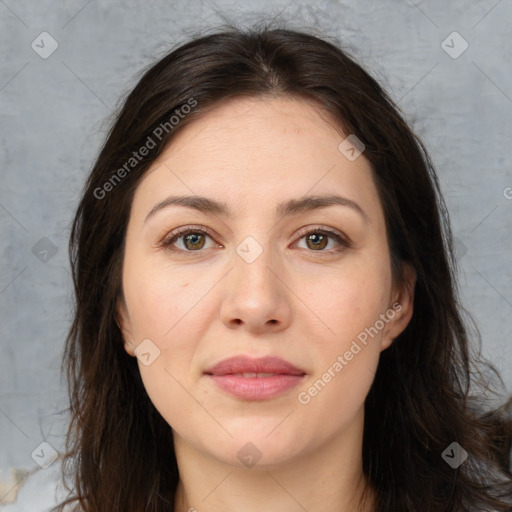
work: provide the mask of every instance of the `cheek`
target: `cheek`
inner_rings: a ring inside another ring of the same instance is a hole
[[[138,360],[139,369],[144,386],[152,403],[169,424],[174,427],[170,420],[177,418],[184,412],[189,412],[193,401],[186,389],[188,387],[185,381],[192,370],[191,364],[196,347],[196,340],[191,331],[191,320],[194,316],[194,306],[199,300],[199,291],[189,284],[191,279],[185,279],[175,272],[158,268],[155,264],[149,271],[137,273],[131,284],[132,301],[130,311],[135,333],[139,340],[150,338],[158,348],[159,355],[150,366],[146,366]]]
[[[191,371],[191,363],[197,346],[200,329],[199,319],[204,318],[202,311],[205,302],[201,300],[206,294],[211,284],[198,284],[192,276],[156,262],[139,264],[135,257],[126,267],[125,293],[129,307],[132,329],[135,345],[146,339],[151,340],[156,346],[159,353],[158,358],[148,367],[139,362],[140,373],[148,389],[149,394],[158,397],[162,391],[162,385],[169,393],[169,382],[173,387],[177,383],[172,380],[171,374],[182,383],[183,377]]]
[[[306,421],[314,423],[314,417],[324,417],[326,430],[340,428],[341,424],[353,417],[363,404],[374,379],[380,356],[380,342],[383,333],[381,315],[386,312],[388,288],[384,282],[379,280],[377,272],[371,272],[367,266],[367,271],[362,273],[358,272],[350,278],[332,280],[329,288],[324,290],[318,301],[316,310],[320,312],[322,320],[329,328],[327,335],[315,336],[314,355],[318,357],[315,366],[315,373],[301,390],[304,394],[297,400],[307,410]]]
[[[326,279],[323,286],[318,285],[305,302],[313,305],[311,308],[329,329],[331,340],[329,344],[332,345],[332,339],[336,340],[334,347],[339,350],[367,328],[373,326],[387,307],[391,280],[385,265],[372,260],[358,263],[352,268],[337,275],[333,275]],[[329,353],[328,349],[323,353]]]
[[[322,321],[322,326],[318,328],[314,352],[318,357],[315,374],[301,390],[306,394],[298,402],[320,414],[328,410],[336,411],[326,421],[332,421],[333,425],[354,413],[363,403],[373,381],[380,357],[380,342],[385,324],[380,319],[387,309],[391,278],[385,263],[370,257],[367,261],[359,263],[342,275],[334,276],[328,280],[329,286],[315,288],[308,299],[315,305],[311,307]]]
[[[364,405],[365,400],[373,382],[375,373],[378,363],[378,352],[367,346],[350,361],[345,363],[340,371],[336,371],[335,357],[330,363],[325,372],[315,377],[307,388],[303,389],[297,406],[301,412],[302,426],[303,431],[309,431],[327,435],[344,429],[348,426]]]
[[[201,291],[189,286],[190,279],[182,273],[170,268],[165,268],[157,264],[149,264],[149,258],[145,261],[141,258],[134,257],[125,263],[124,284],[125,295],[130,308],[130,316],[134,332],[138,337],[159,339],[164,343],[171,338],[173,331],[180,321],[191,309],[198,300],[196,295]]]
[[[144,387],[150,400],[154,406],[170,426],[174,428],[180,424],[180,418],[183,414],[187,415],[193,412],[194,402],[184,387],[178,383],[183,380],[181,376],[176,375],[173,369],[159,357],[151,366],[145,367],[139,361],[139,368]]]

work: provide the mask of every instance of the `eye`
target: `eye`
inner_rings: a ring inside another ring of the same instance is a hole
[[[345,238],[337,232],[326,229],[314,228],[316,229],[305,229],[299,233],[300,240],[305,239],[306,247],[314,252],[327,253],[340,252],[352,246],[348,239]],[[334,239],[339,246],[329,251],[323,251],[328,244],[329,239]]]
[[[299,241],[305,239],[307,248],[312,252],[327,253],[340,252],[352,246],[351,243],[340,234],[334,231],[316,228],[302,230],[299,234]],[[208,230],[201,228],[185,227],[173,231],[161,244],[161,246],[173,252],[200,252],[205,246],[205,237],[212,239],[212,235]],[[329,238],[335,241],[339,246],[327,251],[324,250],[328,244]],[[175,243],[182,240],[182,248],[176,248]]]
[[[196,252],[204,247],[205,236],[211,238],[210,234],[207,230],[200,228],[195,228],[187,227],[185,228],[178,229],[171,233],[169,237],[162,242],[162,246],[172,251]],[[177,249],[173,247],[176,241],[183,239],[183,244],[186,249]]]

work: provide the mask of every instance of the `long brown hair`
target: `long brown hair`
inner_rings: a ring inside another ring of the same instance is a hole
[[[64,478],[73,478],[74,488],[66,500],[52,510],[59,511],[68,503],[78,502],[84,512],[172,512],[178,472],[170,428],[149,399],[139,373],[136,359],[127,355],[116,319],[116,302],[121,296],[121,274],[126,230],[134,191],[141,178],[178,130],[226,99],[241,96],[282,95],[313,100],[328,111],[344,130],[363,141],[384,210],[394,280],[403,284],[402,262],[411,262],[417,274],[413,317],[405,330],[381,356],[375,380],[365,402],[363,465],[365,475],[377,494],[377,512],[496,510],[511,510],[512,476],[510,470],[511,420],[505,416],[505,407],[486,409],[481,390],[490,388],[489,378],[483,379],[478,364],[498,372],[471,347],[468,326],[471,318],[458,302],[457,267],[449,218],[433,166],[424,146],[385,91],[340,45],[311,33],[267,27],[243,30],[229,26],[218,32],[196,38],[175,49],[146,70],[120,107],[84,188],[71,231],[69,249],[76,300],[74,318],[67,337],[63,361],[69,388],[71,420],[67,435],[63,471]],[[441,455],[455,441],[470,455],[454,470]],[[148,144],[153,141],[148,153],[133,160],[133,152]]]

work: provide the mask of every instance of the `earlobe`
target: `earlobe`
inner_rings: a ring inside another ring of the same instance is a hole
[[[134,350],[134,345],[132,337],[131,326],[127,309],[126,304],[124,298],[120,298],[117,303],[115,321],[121,332],[124,344],[124,348],[129,355],[135,357]]]
[[[392,344],[393,340],[403,332],[409,323],[412,317],[414,308],[414,295],[416,280],[416,272],[413,266],[408,263],[404,263],[404,283],[396,293],[389,307],[389,312],[394,311],[394,315],[387,325],[381,341],[381,351],[386,349]]]

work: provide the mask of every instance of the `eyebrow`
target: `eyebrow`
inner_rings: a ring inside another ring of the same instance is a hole
[[[298,199],[291,199],[278,204],[276,208],[276,216],[281,217],[290,216],[305,212],[337,205],[348,207],[359,213],[366,223],[370,222],[368,216],[358,203],[348,198],[335,194],[323,194],[319,195],[306,196]],[[171,206],[181,206],[191,208],[203,213],[217,215],[229,218],[232,215],[226,203],[202,196],[196,196],[183,195],[181,196],[170,196],[155,205],[146,217],[145,222],[159,211]]]

